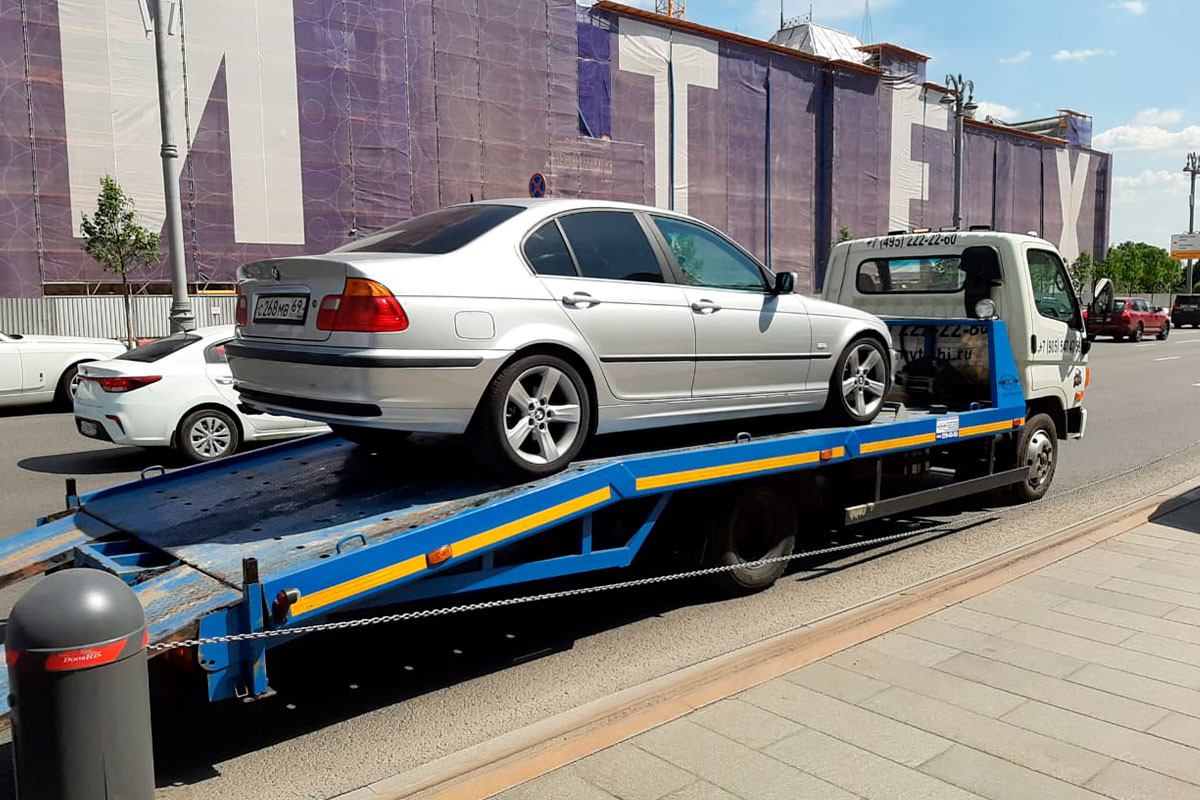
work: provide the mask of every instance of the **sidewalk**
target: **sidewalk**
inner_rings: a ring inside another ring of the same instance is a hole
[[[1023,577],[761,685],[715,703],[498,795],[502,800],[719,800],[771,798],[790,800],[985,798],[1012,800],[1095,798],[1200,798],[1200,502],[1193,503]]]

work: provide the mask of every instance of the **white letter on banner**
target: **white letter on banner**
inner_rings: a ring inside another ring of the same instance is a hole
[[[1066,149],[1056,150],[1056,164],[1063,224],[1059,245],[1060,254],[1069,263],[1079,256],[1078,229],[1078,222],[1089,169],[1090,153],[1079,151],[1073,175],[1070,166],[1070,151]]]
[[[891,125],[889,228],[895,230],[906,230],[912,227],[911,201],[928,201],[929,181],[929,164],[924,155],[923,145],[914,153],[914,141],[917,125],[946,131],[948,124],[948,113],[938,102],[929,102],[921,85],[909,80],[890,82],[892,106]]]
[[[226,65],[227,107],[235,241],[303,244],[304,236],[293,12],[291,0],[204,0],[187,4],[185,17],[192,132],[194,138],[222,61]],[[155,229],[165,220],[154,42],[144,29],[150,16],[144,0],[58,0],[69,179],[73,230],[77,231],[83,213],[92,209],[102,175],[112,174],[135,200],[144,222]],[[192,142],[184,141],[182,57],[171,56],[166,75],[173,92],[173,122],[181,169]],[[174,18],[168,52],[180,53],[178,6],[172,2]]]
[[[675,122],[674,139],[675,165],[674,208],[682,213],[688,212],[688,86],[697,86],[710,89],[718,88],[718,46],[715,40],[669,31],[659,26],[623,17],[618,38],[618,65],[621,70],[652,76],[654,80],[654,122],[655,206],[669,208],[671,142],[670,115],[673,107]],[[674,98],[670,97],[668,76],[671,65],[673,69]]]

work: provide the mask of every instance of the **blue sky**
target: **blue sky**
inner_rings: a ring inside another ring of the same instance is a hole
[[[930,55],[928,78],[939,83],[949,71],[974,80],[977,98],[989,104],[983,109],[1005,120],[1037,118],[1066,107],[1094,116],[1095,148],[1113,153],[1112,244],[1132,238],[1166,247],[1171,233],[1187,230],[1188,178],[1182,171],[1187,151],[1200,149],[1200,4],[1191,0],[870,0],[872,40],[892,42]],[[779,0],[687,0],[687,16],[691,21],[768,39],[779,25]],[[814,21],[863,35],[863,0],[812,0]],[[784,0],[784,13],[790,17],[808,13],[810,2]],[[638,0],[632,4],[653,8],[653,0]]]

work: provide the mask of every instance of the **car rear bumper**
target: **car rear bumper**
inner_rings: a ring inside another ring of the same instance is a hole
[[[245,402],[270,413],[287,415],[327,423],[442,433],[464,433],[487,384],[502,362],[512,354],[507,351],[412,351],[348,349],[238,341],[225,346],[236,385]]]
[[[1087,333],[1090,336],[1111,336],[1120,335],[1124,336],[1131,335],[1134,331],[1135,326],[1131,326],[1127,324],[1121,324],[1104,324],[1088,326]]]
[[[1171,314],[1171,322],[1173,326],[1188,325],[1193,325],[1200,324],[1200,310],[1186,310],[1184,311],[1176,311]]]
[[[145,387],[126,393],[106,396],[99,388],[89,390],[100,393],[98,397],[89,398],[84,391],[76,399],[74,406],[77,430],[83,435],[121,445],[130,445],[146,447],[169,446],[175,428],[164,412],[165,400],[150,387]],[[100,428],[96,435],[89,435],[81,424],[80,420],[95,422]]]

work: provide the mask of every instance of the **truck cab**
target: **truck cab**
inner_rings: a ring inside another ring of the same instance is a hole
[[[1004,319],[1019,375],[999,377],[1001,381],[1019,379],[1027,402],[1027,415],[1045,414],[1053,421],[1056,438],[1082,438],[1087,424],[1083,398],[1091,377],[1086,363],[1089,349],[1083,311],[1061,255],[1051,243],[1036,236],[989,231],[895,232],[882,236],[837,243],[829,258],[822,295],[825,299],[863,309],[884,318],[931,319]],[[947,374],[969,378],[972,359],[979,349],[970,325],[942,329],[947,340],[930,343],[905,341],[904,327],[893,328],[893,347],[899,354],[897,385],[917,388],[920,376]],[[1112,295],[1104,280],[1095,287],[1096,302],[1103,304]]]

